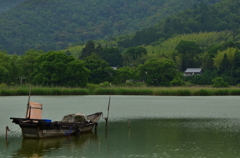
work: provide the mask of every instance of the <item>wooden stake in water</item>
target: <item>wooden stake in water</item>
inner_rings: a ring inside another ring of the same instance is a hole
[[[130,130],[130,119],[128,119],[128,126]]]
[[[29,105],[31,93],[31,87],[30,85],[29,94],[27,105],[26,116],[27,119],[28,117],[28,111],[29,107],[30,103]],[[30,114],[29,117],[30,119]],[[30,112],[29,111],[29,113],[30,113]]]
[[[6,128],[6,140],[8,136],[8,131],[10,131],[9,127],[7,125]]]
[[[108,128],[108,124],[109,114],[110,104],[111,98],[111,94],[109,97],[108,107],[108,111],[106,119],[105,117],[106,125],[106,131]]]

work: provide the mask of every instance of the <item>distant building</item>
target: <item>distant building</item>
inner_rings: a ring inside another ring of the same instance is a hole
[[[187,68],[184,74],[184,76],[189,76],[198,75],[202,74],[202,68]]]
[[[119,68],[117,67],[111,67],[112,69],[117,70]]]

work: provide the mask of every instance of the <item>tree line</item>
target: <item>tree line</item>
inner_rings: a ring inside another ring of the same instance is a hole
[[[78,58],[74,58],[69,51],[53,51],[45,52],[38,50],[29,50],[20,56],[16,55],[9,55],[5,52],[0,52],[0,83],[4,83],[8,85],[13,85],[17,84],[30,83],[35,85],[50,86],[84,87],[88,84],[98,84],[106,82],[118,85],[124,84],[127,82],[143,82],[150,86],[184,86],[186,81],[188,81],[193,84],[204,85],[212,84],[212,81],[219,76],[225,82],[231,85],[237,85],[240,81],[240,51],[239,53],[240,44],[236,42],[226,42],[220,45],[216,45],[209,48],[207,52],[203,52],[197,43],[190,41],[181,40],[175,48],[175,53],[168,57],[166,56],[158,57],[154,56],[143,47],[131,47],[121,52],[117,47],[102,47],[101,44],[95,44],[93,40],[89,40],[82,50]],[[183,74],[186,68],[201,67],[203,66],[204,73],[201,75],[190,77],[184,77]],[[136,65],[132,65],[131,61],[135,61]],[[112,67],[117,67],[117,70],[116,70]]]
[[[144,82],[149,85],[158,86],[160,85],[165,86],[176,85],[178,80],[180,85],[182,84],[181,77],[181,73],[177,71],[176,66],[172,60],[166,59],[153,59],[148,61],[144,64],[134,68],[126,66],[120,67],[116,70],[113,69],[108,62],[104,60],[95,52],[93,52],[87,55],[82,59],[75,59],[72,55],[68,55],[62,51],[51,51],[44,53],[43,51],[33,50],[29,50],[21,56],[13,55],[9,55],[4,52],[0,52],[0,83],[4,83],[8,85],[13,85],[17,84],[30,83],[35,85],[48,86],[82,87],[84,87],[88,84],[98,84],[106,82],[112,83],[117,85],[126,83],[126,81],[135,82]],[[110,47],[105,51],[109,51]],[[112,53],[116,52],[114,49]],[[160,72],[162,73],[155,73]]]

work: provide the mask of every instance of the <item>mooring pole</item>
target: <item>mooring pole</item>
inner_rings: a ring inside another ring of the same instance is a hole
[[[108,121],[109,115],[110,103],[111,99],[111,95],[110,93],[108,105],[108,111],[106,119],[105,117],[106,125],[106,131],[108,128]]]
[[[27,119],[28,117],[28,111],[29,107],[30,103],[29,105],[31,93],[31,87],[30,85],[29,94],[27,105],[26,116]],[[29,112],[29,119],[30,117],[30,110]]]
[[[130,130],[130,119],[128,119],[128,126]]]
[[[8,131],[10,131],[9,127],[7,125],[6,128],[6,140],[8,136]]]

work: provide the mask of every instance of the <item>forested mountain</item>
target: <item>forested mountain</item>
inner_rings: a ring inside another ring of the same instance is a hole
[[[0,14],[7,11],[11,9],[17,5],[25,1],[26,0],[0,0]]]
[[[188,9],[181,12],[177,14],[170,16],[163,20],[153,27],[146,28],[140,31],[138,31],[132,36],[119,42],[119,46],[126,48],[128,47],[142,45],[148,45],[154,42],[159,41],[163,41],[169,38],[179,34],[186,34],[202,32],[223,31],[227,30],[232,31],[233,40],[238,40],[236,36],[240,34],[240,1],[236,0],[225,0],[221,2],[213,5],[208,5],[202,2],[199,6],[196,6],[192,9]]]
[[[6,48],[9,52],[0,51],[0,82],[9,85],[13,85],[17,82],[22,83],[32,83],[36,85],[53,86],[85,86],[89,84],[90,87],[106,82],[121,85],[127,81],[134,82],[142,81],[151,86],[182,86],[186,83],[205,85],[209,85],[215,82],[217,87],[233,85],[240,85],[240,2],[236,0],[223,0],[219,3],[209,4],[202,1],[192,7],[187,7],[193,0],[187,4],[180,0],[163,1],[151,0],[145,2],[140,0],[132,1],[120,0],[116,2],[92,0],[82,1],[81,6],[77,0],[69,2],[62,0],[42,0],[30,1],[26,0],[11,11],[1,14],[0,37],[1,49]],[[202,68],[204,74],[189,77],[182,74],[188,68]],[[181,10],[177,4],[184,4],[180,8],[189,8],[173,14],[177,10]],[[176,2],[175,6],[168,7],[171,2]],[[84,83],[77,82],[84,78]],[[110,68],[118,66],[117,70]],[[52,49],[58,51],[48,51]]]
[[[188,0],[188,3],[184,0],[136,0],[132,1],[126,0],[70,0],[27,0],[12,9],[0,15],[0,50],[5,50],[9,53],[22,54],[29,49],[40,49],[46,51],[64,49],[71,44],[85,41],[89,39],[102,39],[125,34],[132,33],[138,30],[141,30],[147,27],[153,26],[161,20],[180,11],[200,4],[200,2],[204,2],[208,4],[219,2],[221,0]],[[9,1],[8,5],[14,4]]]

